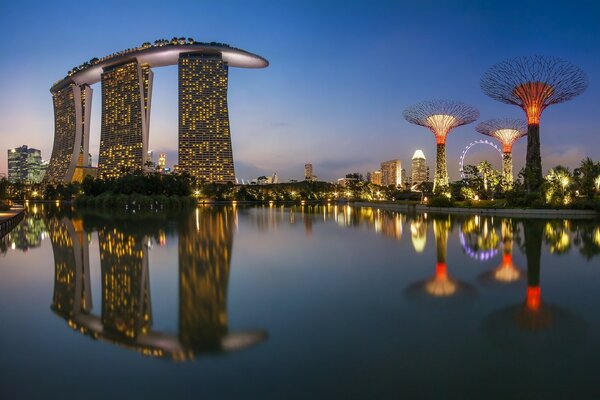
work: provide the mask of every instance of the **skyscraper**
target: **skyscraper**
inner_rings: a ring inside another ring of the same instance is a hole
[[[382,175],[381,171],[377,170],[378,171],[373,171],[368,173],[368,177],[367,178],[369,183],[377,185],[381,185],[382,183]]]
[[[40,150],[23,145],[23,146],[11,149],[8,150],[8,181],[13,182],[20,181],[30,183],[40,183],[43,177],[43,172],[41,154]]]
[[[98,172],[103,177],[117,177],[125,170],[131,170],[142,169],[146,160],[148,144],[148,132],[149,124],[152,81],[153,74],[148,65],[141,65],[136,61],[105,69],[102,75],[102,116],[100,150],[98,165]]]
[[[429,181],[429,167],[427,166],[426,159],[421,149],[416,150],[412,158],[411,171],[411,186],[417,185],[421,183]]]
[[[235,178],[230,131],[227,101],[228,75],[228,65],[221,57],[199,54],[187,53],[181,55],[178,62],[179,70],[179,152],[178,167],[180,171],[187,172],[200,181],[224,183],[229,182],[235,182]]]
[[[92,88],[85,84],[79,85],[72,83],[60,89],[52,92],[54,109],[55,131],[52,153],[47,173],[43,180],[53,181],[71,182],[77,165],[84,166],[88,164],[89,150],[89,140],[92,92]]]
[[[390,160],[381,163],[381,185],[386,186],[393,185],[397,187],[402,185],[402,175],[401,160]]]
[[[313,165],[310,163],[308,163],[304,165],[304,179],[307,180],[312,180],[313,172]]]

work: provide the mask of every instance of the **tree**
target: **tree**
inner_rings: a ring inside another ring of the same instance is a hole
[[[557,206],[569,204],[572,200],[574,195],[573,180],[572,174],[568,168],[559,165],[554,168],[550,169],[548,174],[545,178],[542,188],[545,197],[546,203]]]
[[[585,194],[589,199],[593,199],[596,189],[596,181],[600,174],[600,162],[596,163],[590,158],[588,157],[580,162],[580,167],[574,170],[575,183],[581,194]]]

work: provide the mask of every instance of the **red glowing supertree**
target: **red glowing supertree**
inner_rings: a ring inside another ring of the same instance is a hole
[[[503,186],[506,191],[512,187],[513,179],[512,152],[512,146],[517,140],[527,134],[527,126],[524,121],[515,119],[492,119],[481,123],[476,126],[476,131],[480,133],[497,139],[503,145]]]
[[[459,102],[443,100],[435,100],[431,101],[425,101],[414,105],[406,109],[403,114],[406,120],[411,123],[426,127],[434,133],[437,143],[436,168],[434,180],[434,190],[448,186],[448,176],[446,160],[446,151],[445,146],[446,138],[450,131],[457,127],[474,122],[479,116],[478,110],[466,104]]]
[[[539,126],[541,114],[549,105],[556,104],[567,101],[580,94],[587,88],[587,78],[585,74],[579,67],[557,58],[540,56],[530,56],[510,59],[497,64],[490,68],[481,79],[481,88],[485,94],[499,101],[521,107],[526,114],[528,125],[528,138],[525,179],[528,190],[538,190],[542,181],[542,173],[540,149]]]

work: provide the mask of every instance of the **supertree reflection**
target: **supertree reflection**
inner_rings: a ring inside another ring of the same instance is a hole
[[[408,287],[406,292],[409,297],[417,299],[422,297],[423,294],[430,298],[471,297],[475,294],[475,289],[471,286],[463,282],[453,279],[449,274],[446,262],[448,237],[451,226],[451,221],[449,216],[444,217],[434,217],[432,222],[434,235],[436,244],[436,260],[435,273],[433,277],[425,281],[416,283]]]
[[[514,264],[513,255],[513,247],[514,237],[512,220],[508,219],[504,219],[501,223],[502,245],[503,243],[502,259],[501,263],[498,267],[491,271],[483,274],[480,278],[483,282],[496,282],[505,284],[514,282],[522,279],[524,276],[523,272]]]

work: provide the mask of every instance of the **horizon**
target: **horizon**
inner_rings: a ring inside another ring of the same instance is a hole
[[[282,181],[303,178],[304,164],[311,163],[320,180],[333,181],[355,171],[363,174],[378,169],[383,161],[399,158],[408,175],[413,153],[419,148],[425,153],[430,171],[434,170],[435,138],[426,128],[409,124],[401,115],[405,108],[422,100],[445,98],[464,102],[476,107],[482,115],[475,123],[455,129],[448,137],[448,167],[451,180],[459,180],[458,163],[461,152],[472,141],[489,138],[475,132],[475,124],[488,119],[510,117],[524,119],[524,111],[484,96],[478,82],[485,71],[499,61],[519,55],[542,54],[562,58],[584,69],[589,81],[588,91],[568,102],[550,107],[541,118],[541,141],[544,172],[560,163],[574,169],[585,156],[600,160],[600,147],[595,145],[593,112],[600,99],[595,83],[600,76],[598,58],[600,27],[594,23],[600,15],[600,7],[590,0],[549,7],[538,1],[477,5],[466,2],[433,1],[401,6],[387,1],[338,3],[303,2],[272,5],[268,2],[215,4],[180,3],[183,8],[151,2],[144,8],[119,3],[122,12],[113,18],[110,5],[89,6],[87,17],[61,25],[52,22],[63,18],[63,7],[36,1],[2,6],[1,20],[3,37],[14,37],[28,45],[14,46],[12,41],[3,41],[0,46],[7,56],[0,65],[0,82],[5,89],[0,98],[0,132],[4,146],[0,150],[0,173],[7,173],[7,149],[24,145],[41,150],[45,161],[50,157],[54,132],[50,87],[72,68],[93,57],[100,57],[158,39],[184,36],[207,42],[222,42],[265,57],[271,65],[261,71],[232,68],[229,74],[228,104],[236,177],[246,180],[276,172]],[[155,68],[149,144],[156,160],[159,153],[166,153],[169,167],[177,162],[177,68],[170,66]],[[90,151],[97,164],[100,130],[100,85],[95,83],[92,104]],[[470,151],[465,163],[470,165],[486,159],[499,169],[501,159],[494,149],[478,146]],[[515,174],[524,166],[526,139],[520,139],[514,147]],[[127,14],[140,13],[139,23],[132,25]],[[41,58],[44,68],[37,68]]]

